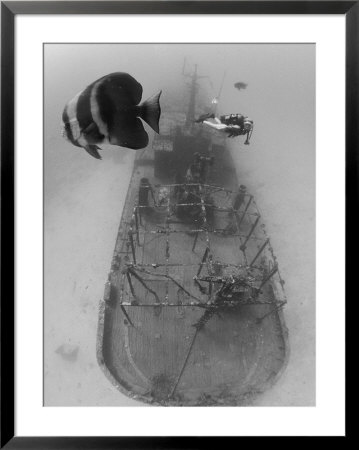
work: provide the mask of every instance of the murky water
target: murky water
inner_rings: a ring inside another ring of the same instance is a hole
[[[290,335],[291,353],[288,368],[275,386],[257,400],[256,405],[315,405],[315,49],[313,45],[90,45],[51,45],[45,47],[45,297],[44,305],[45,321],[45,405],[106,405],[142,405],[122,395],[112,387],[97,365],[95,351],[98,307],[109,268],[133,162],[134,151],[121,148],[104,147],[102,161],[95,160],[84,151],[66,142],[61,135],[61,115],[65,103],[87,85],[103,75],[116,71],[127,71],[143,85],[144,99],[162,89],[162,108],[182,109],[186,102],[184,78],[181,74],[185,55],[187,59],[186,71],[190,71],[196,62],[200,74],[210,77],[202,80],[203,88],[199,100],[203,102],[217,95],[225,71],[224,84],[218,109],[219,113],[241,112],[254,119],[255,127],[250,146],[244,146],[241,139],[230,140],[231,149],[241,181],[256,197],[277,255],[289,302],[285,309],[285,316]],[[238,80],[248,83],[247,89],[239,92],[233,86]]]

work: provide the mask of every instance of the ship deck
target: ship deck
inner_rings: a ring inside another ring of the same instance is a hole
[[[249,405],[252,398],[273,384],[285,366],[288,354],[287,333],[281,309],[286,301],[279,269],[259,211],[253,197],[246,192],[239,210],[233,207],[239,187],[238,178],[229,152],[224,145],[211,143],[210,154],[216,162],[204,185],[188,187],[196,192],[193,208],[198,208],[203,212],[201,222],[183,217],[179,212],[179,206],[177,191],[179,187],[171,179],[156,177],[154,152],[151,148],[137,157],[124,209],[104,298],[101,303],[98,339],[98,360],[106,374],[119,390],[134,398],[155,405]],[[258,295],[241,294],[244,301],[216,313],[200,328],[196,327],[208,308],[215,303],[216,294],[222,285],[212,277],[217,269],[218,278],[240,275],[253,277],[252,287]],[[149,179],[154,193],[147,207],[140,207],[138,197],[141,178]],[[160,191],[165,185],[167,192],[166,200],[160,203]],[[185,167],[190,159],[190,153],[180,163]],[[199,136],[193,149],[198,149]],[[188,145],[188,137],[182,138]]]

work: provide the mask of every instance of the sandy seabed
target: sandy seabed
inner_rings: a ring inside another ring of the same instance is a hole
[[[100,163],[82,153],[76,159],[71,171],[66,173],[62,189],[53,194],[45,215],[45,363],[44,367],[45,393],[45,405],[52,406],[133,406],[142,404],[128,398],[117,391],[103,374],[96,361],[96,338],[99,300],[102,296],[109,269],[128,185],[132,171],[134,154],[130,151],[125,151],[119,162],[111,157],[113,150]],[[233,145],[232,152],[241,181],[255,196],[277,255],[288,299],[284,314],[289,333],[291,351],[288,367],[275,386],[257,399],[255,406],[307,406],[315,404],[315,323],[314,274],[315,260],[314,249],[315,227],[313,187],[304,183],[306,164],[291,164],[292,170],[282,171],[279,164],[274,172],[260,164],[261,156],[255,146],[247,148]],[[75,360],[68,360],[55,351],[63,344],[79,347]],[[83,159],[87,161],[84,168]]]
[[[67,175],[72,179],[72,183],[64,183],[63,188],[52,198],[51,205],[46,211],[45,222],[45,300],[44,304],[45,320],[45,360],[44,369],[45,391],[45,405],[59,406],[92,405],[130,405],[139,404],[122,395],[111,385],[99,367],[96,360],[96,339],[99,301],[103,295],[104,287],[110,265],[133,163],[133,156],[129,153],[124,156],[122,165],[114,164],[112,160],[103,160],[101,164],[93,165],[94,170],[82,172],[73,166],[72,170],[77,176]],[[78,347],[77,357],[73,360],[64,358],[56,351],[63,344]]]

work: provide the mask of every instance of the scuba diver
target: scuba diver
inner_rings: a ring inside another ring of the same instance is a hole
[[[244,135],[248,135],[244,145],[249,145],[249,140],[251,135],[253,131],[253,120],[241,114],[236,114],[222,115],[218,118],[213,114],[205,114],[199,117],[195,122],[198,123],[202,123],[220,132],[226,133],[230,137],[234,137]],[[207,120],[208,119],[213,119],[213,121]]]

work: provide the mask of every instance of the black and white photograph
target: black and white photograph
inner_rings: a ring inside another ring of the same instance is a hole
[[[316,406],[316,300],[315,296],[316,158],[316,45],[312,43],[130,43],[44,43],[43,47],[44,141],[43,155],[44,251],[43,344],[43,406],[287,406]]]

